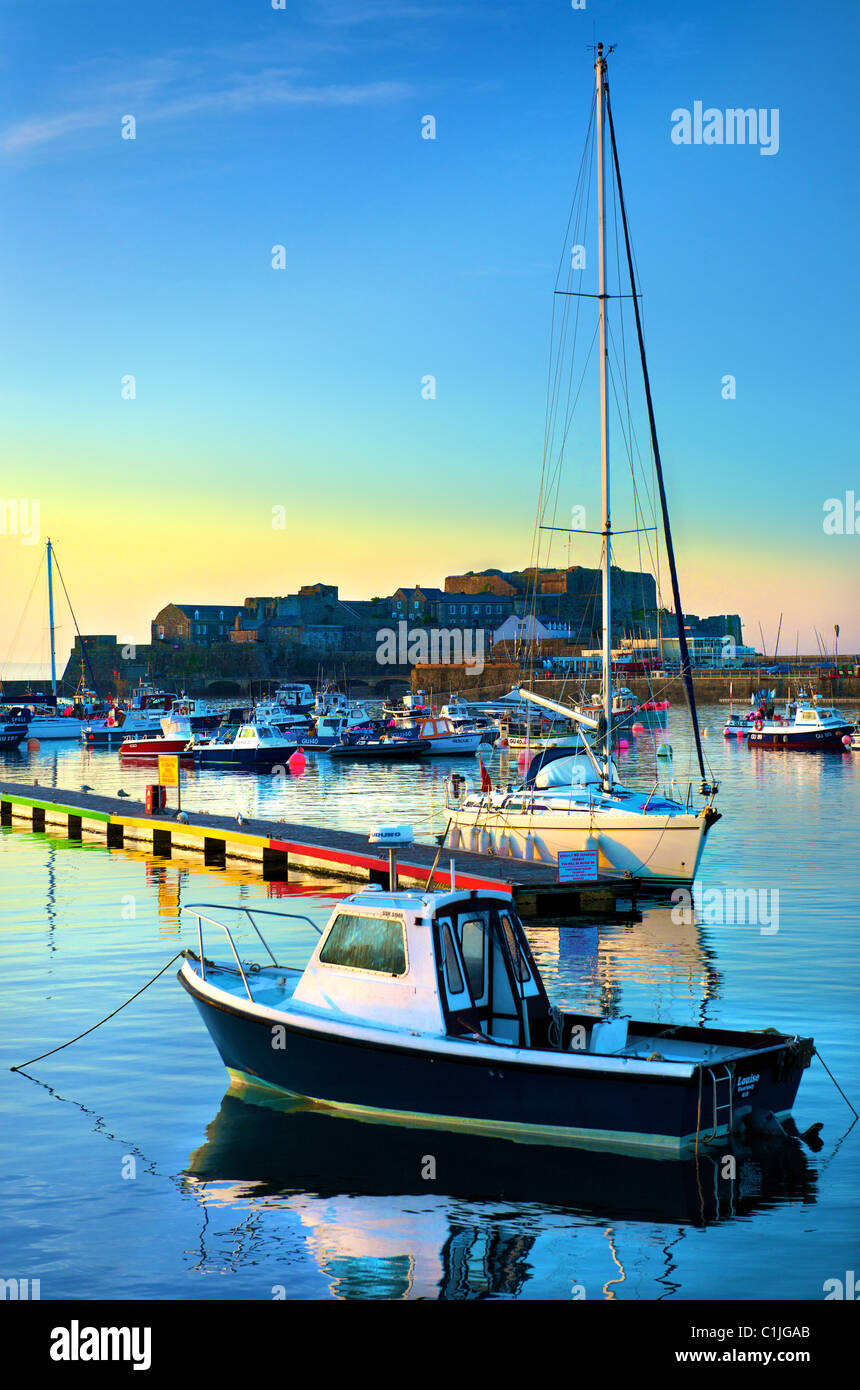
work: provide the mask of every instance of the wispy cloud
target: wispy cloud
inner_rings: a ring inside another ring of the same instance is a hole
[[[302,81],[294,69],[265,68],[195,90],[193,81],[176,81],[180,71],[175,63],[157,71],[151,71],[125,82],[104,83],[102,101],[53,115],[20,120],[0,132],[0,151],[7,155],[14,155],[115,125],[124,114],[133,114],[139,122],[163,121],[210,112],[236,112],[283,106],[312,107],[352,107],[400,101],[412,94],[409,84],[388,80],[353,83],[318,83]]]

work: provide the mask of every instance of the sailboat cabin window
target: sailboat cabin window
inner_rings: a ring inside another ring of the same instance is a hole
[[[342,912],[335,920],[320,953],[320,963],[339,967],[402,976],[407,970],[405,944],[402,920],[372,917]]]

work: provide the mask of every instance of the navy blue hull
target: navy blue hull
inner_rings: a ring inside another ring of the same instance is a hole
[[[749,734],[748,739],[750,746],[766,748],[793,749],[808,751],[821,750],[844,751],[843,738],[853,732],[853,725],[845,724],[833,729],[822,731],[796,731],[791,726],[784,729],[756,731],[754,728]]]
[[[272,1024],[201,997],[180,974],[182,985],[192,994],[227,1069],[249,1080],[335,1106],[408,1120],[503,1133],[527,1131],[568,1142],[618,1144],[635,1148],[653,1147],[674,1153],[699,1132],[703,1139],[712,1130],[713,1104],[710,1075],[706,1073],[700,1108],[698,1079],[618,1075],[618,1071],[561,1072],[558,1067],[464,1057],[326,1035],[289,1024],[283,1048],[272,1048]],[[758,1062],[742,1062],[733,1082],[734,1106],[781,1114],[790,1112],[804,1068],[800,1062],[786,1059],[785,1049]],[[740,1076],[744,1077],[742,1096],[737,1090]]]
[[[193,756],[196,764],[205,769],[209,768],[225,770],[255,770],[270,771],[277,766],[285,766],[288,759],[295,750],[293,746],[287,745],[275,751],[254,749],[236,750],[227,747],[221,748],[202,748],[194,750]]]

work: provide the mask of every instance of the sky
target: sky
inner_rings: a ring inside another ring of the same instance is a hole
[[[853,0],[731,0],[700,7],[683,0],[527,0],[284,0],[188,0],[137,5],[0,2],[0,240],[3,332],[0,336],[0,662],[35,660],[46,652],[47,612],[40,547],[51,536],[81,630],[146,642],[151,618],[168,602],[232,603],[322,580],[359,599],[481,568],[528,565],[540,474],[553,289],[588,121],[596,38],[616,46],[608,71],[641,289],[651,374],[685,609],[694,613],[740,612],[749,643],[772,650],[782,612],[781,651],[818,651],[814,628],[843,652],[860,650],[860,520],[828,535],[826,504],[860,492],[856,431],[858,9]],[[674,143],[673,111],[703,107],[778,110],[779,146]],[[580,502],[599,524],[599,451],[582,442],[560,490],[560,512]],[[62,602],[57,602],[60,664],[74,634]],[[574,538],[571,562],[597,564],[589,538]],[[618,538],[616,560],[635,564],[634,541]],[[617,494],[615,525],[634,524],[622,491]],[[725,376],[735,377],[735,399],[723,398]]]

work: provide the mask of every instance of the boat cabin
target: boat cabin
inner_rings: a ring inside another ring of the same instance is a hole
[[[509,895],[483,892],[440,894],[409,892],[390,894],[370,886],[345,900],[332,918],[292,995],[292,1004],[336,1017],[416,1032],[480,1038],[521,1047],[540,1045],[546,1038],[550,1006],[523,929]]]

